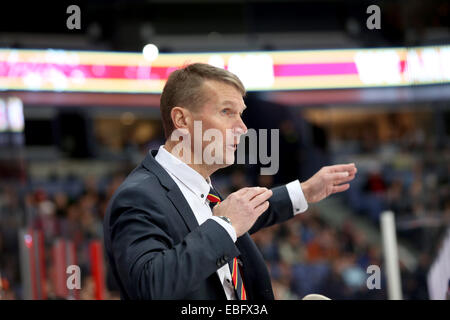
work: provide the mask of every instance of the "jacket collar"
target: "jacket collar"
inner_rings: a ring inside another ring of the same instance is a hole
[[[142,162],[142,166],[146,168],[149,171],[155,174],[159,180],[162,185],[167,189],[170,190],[177,186],[173,179],[170,176],[160,164],[154,158],[158,152],[158,150],[150,150]]]
[[[199,201],[206,201],[206,197],[209,192],[211,188],[210,179],[205,179],[200,173],[195,170],[178,158],[165,149],[163,144],[161,145],[155,159],[170,175],[172,177],[179,181],[193,193],[197,197]]]

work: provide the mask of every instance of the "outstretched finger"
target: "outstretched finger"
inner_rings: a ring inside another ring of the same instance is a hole
[[[348,174],[348,172],[340,172],[338,173],[334,173],[330,174],[330,178],[334,186],[335,185],[336,185],[351,181],[352,180],[355,178],[355,174]]]
[[[346,183],[348,184],[339,185],[337,186],[333,186],[332,191],[332,193],[337,193],[345,191],[349,189],[350,185],[350,184]]]
[[[339,172],[347,172],[350,174],[355,174],[357,171],[357,169],[354,163],[349,163],[351,164],[343,164],[333,165],[329,167],[330,172],[336,173]]]

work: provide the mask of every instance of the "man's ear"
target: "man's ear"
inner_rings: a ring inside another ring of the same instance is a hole
[[[189,110],[185,108],[176,106],[172,108],[171,113],[171,118],[175,129],[186,129],[188,128],[191,121],[191,114]]]

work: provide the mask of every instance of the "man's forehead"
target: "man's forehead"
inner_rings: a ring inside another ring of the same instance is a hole
[[[207,79],[203,84],[203,88],[207,93],[209,97],[209,103],[216,106],[220,106],[241,107],[244,111],[246,108],[243,98],[240,92],[232,85],[221,81],[211,80]]]

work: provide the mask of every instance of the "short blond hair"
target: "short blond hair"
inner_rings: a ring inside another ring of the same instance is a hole
[[[203,63],[195,63],[186,66],[171,73],[164,87],[160,100],[160,108],[165,137],[168,139],[175,128],[171,118],[171,111],[174,106],[182,106],[189,109],[194,110],[202,106],[208,101],[208,97],[204,93],[203,84],[205,80],[216,80],[234,86],[244,97],[246,93],[245,87],[236,75],[227,70]]]

